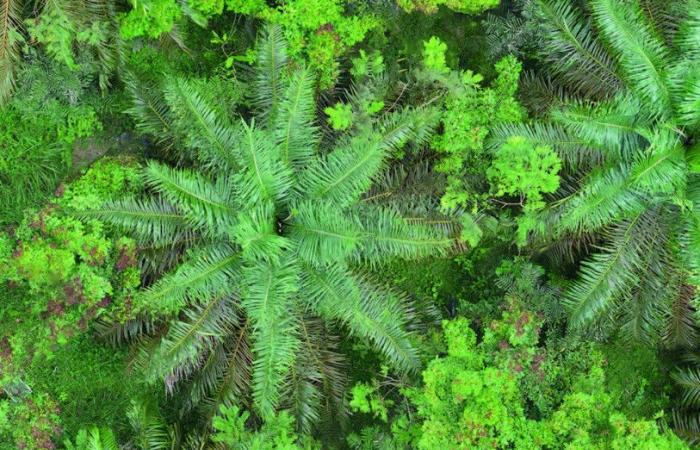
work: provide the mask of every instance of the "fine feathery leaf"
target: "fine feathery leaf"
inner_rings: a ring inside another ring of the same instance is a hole
[[[213,183],[198,172],[181,169],[173,169],[165,165],[152,161],[147,166],[144,172],[144,178],[147,183],[162,194],[165,198],[186,215],[188,221],[198,228],[208,230],[214,235],[222,233],[229,226],[233,224],[234,213],[232,196],[233,190],[224,176],[217,183]]]
[[[643,235],[645,218],[642,212],[612,228],[608,237],[608,244],[601,247],[600,251],[582,263],[579,277],[566,292],[565,303],[571,314],[570,323],[573,328],[579,328],[590,324],[604,313],[609,310],[619,301],[630,293],[630,289],[638,283],[640,265],[648,249],[644,238],[639,237]]]
[[[535,8],[543,22],[543,30],[539,35],[544,38],[543,55],[554,71],[554,75],[558,77],[575,92],[586,96],[599,98],[614,95],[619,91],[621,83],[617,74],[616,64],[596,37],[591,25],[572,5],[570,0],[538,0]]]
[[[669,66],[667,49],[650,28],[648,22],[644,17],[636,1],[622,2],[615,0],[592,0],[593,14],[600,31],[617,53],[629,87],[638,95],[645,100],[645,104],[651,114],[662,116],[669,110],[671,99],[668,83],[667,67]]]
[[[346,268],[340,265],[331,265],[321,270],[305,265],[302,275],[301,296],[311,310],[328,320],[339,320],[345,324],[351,333],[361,338],[369,340],[387,359],[392,365],[403,370],[415,370],[419,364],[417,354],[410,341],[404,322],[405,312],[402,308],[401,298],[392,293],[378,290],[367,281],[356,277]]]
[[[237,177],[238,185],[238,194],[241,198],[241,203],[250,208],[264,201],[285,201],[290,192],[293,180],[293,174],[291,168],[281,160],[280,147],[275,143],[274,138],[270,133],[256,127],[254,123],[250,125],[243,123],[243,130],[239,150],[241,157],[241,164],[245,171]]]
[[[357,219],[342,213],[331,204],[324,202],[304,202],[294,207],[294,218],[291,228],[291,239],[296,243],[296,251],[300,258],[308,264],[322,265],[332,262],[344,261],[352,254],[363,234],[361,225]]]
[[[559,124],[575,136],[584,140],[589,147],[599,149],[605,156],[606,161],[618,161],[637,149],[643,142],[636,129],[640,106],[636,100],[627,96],[621,96],[607,102],[599,103],[595,105],[571,103],[565,107],[553,111],[552,116],[553,122]]]
[[[280,150],[281,160],[287,165],[302,168],[315,156],[320,137],[319,128],[315,125],[316,113],[316,103],[314,95],[314,78],[309,70],[301,70],[292,75],[279,106],[279,110],[276,117],[275,134]]]
[[[155,197],[147,199],[140,199],[130,198],[108,201],[95,210],[80,212],[79,216],[86,218],[97,218],[117,226],[126,231],[143,243],[151,243],[157,246],[164,245],[180,239],[183,234],[190,234],[194,232],[191,228],[185,215],[159,197]]]
[[[20,16],[22,5],[21,0],[0,0],[0,106],[7,102],[15,85],[15,75],[16,67],[19,62],[20,55],[19,53],[22,36],[20,32],[22,21]]]
[[[363,193],[367,191],[385,166],[388,155],[387,146],[383,146],[375,139],[367,137],[359,137],[351,140],[330,153],[319,158],[310,164],[308,168],[302,172],[299,181],[301,193],[305,199],[314,200],[329,201],[341,207],[347,206],[358,200]]]
[[[258,111],[258,117],[262,118],[266,124],[271,125],[275,123],[279,105],[284,94],[285,87],[283,79],[283,70],[287,64],[287,46],[283,36],[282,29],[278,26],[273,25],[266,28],[263,35],[259,40],[256,50],[256,60],[253,101]]]
[[[253,351],[254,357],[252,383],[254,406],[262,418],[269,419],[273,417],[280,400],[280,389],[289,370],[295,359],[295,354],[299,344],[297,333],[297,319],[293,311],[293,298],[298,287],[298,269],[294,263],[284,262],[277,264],[263,262],[243,269],[244,289],[242,297],[242,305],[253,327]]]
[[[137,307],[154,313],[175,314],[190,301],[196,302],[201,301],[225,294],[230,294],[232,285],[231,280],[236,279],[240,266],[240,257],[234,249],[226,245],[219,245],[212,248],[207,248],[191,252],[187,261],[181,264],[176,271],[163,277],[154,285],[137,297]]]
[[[165,86],[165,97],[175,119],[175,124],[180,133],[187,137],[186,142],[189,147],[198,152],[197,156],[203,159],[210,164],[224,170],[232,171],[238,169],[236,149],[239,141],[238,130],[226,120],[222,119],[189,82],[183,79],[171,79]]]
[[[184,319],[172,321],[165,336],[160,340],[159,345],[149,360],[148,376],[151,380],[166,379],[166,385],[170,387],[175,383],[191,375],[205,355],[213,349],[216,344],[222,342],[235,325],[236,315],[231,305],[230,298],[223,297],[210,300],[202,304],[192,306],[184,311]]]
[[[124,76],[125,87],[131,97],[132,106],[125,111],[129,115],[135,120],[137,131],[155,136],[157,143],[167,147],[172,146],[176,137],[173,128],[171,113],[159,84],[152,81],[138,78],[130,72],[126,72]]]
[[[360,261],[371,264],[381,263],[396,258],[412,260],[433,256],[445,256],[456,243],[456,240],[446,234],[444,229],[417,221],[409,221],[403,218],[396,209],[388,207],[364,207],[359,213],[359,220],[363,227],[364,232],[357,256]]]

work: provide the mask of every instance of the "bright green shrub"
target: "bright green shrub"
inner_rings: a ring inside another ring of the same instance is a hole
[[[468,14],[478,14],[483,12],[488,9],[493,8],[499,5],[500,0],[398,0],[397,3],[407,12],[419,11],[428,14],[432,14],[436,12],[441,5],[457,12]]]
[[[520,382],[528,372],[542,370],[542,361],[537,358],[535,348],[541,323],[533,314],[518,308],[517,304],[511,302],[501,321],[493,322],[484,332],[483,340],[477,344],[476,335],[464,318],[444,323],[444,334],[448,350],[447,355],[431,362],[423,373],[424,388],[413,390],[409,396],[416,405],[418,413],[423,419],[421,427],[422,433],[416,445],[422,449],[444,448],[449,449],[528,448],[571,449],[681,449],[688,448],[679,438],[668,432],[661,432],[653,420],[631,420],[619,411],[615,399],[605,390],[605,376],[600,359],[581,375],[570,391],[563,393],[562,402],[550,416],[539,419],[527,416],[524,400],[526,392],[521,390]]]
[[[237,450],[304,450],[321,449],[309,436],[298,436],[294,430],[294,419],[288,412],[283,411],[264,423],[259,430],[251,431],[246,425],[250,417],[250,412],[240,410],[237,406],[227,407],[222,406],[219,414],[212,421],[215,432],[211,440],[217,443],[224,444],[226,449]]]
[[[128,314],[128,302],[132,292],[139,284],[139,272],[136,266],[135,242],[126,238],[114,239],[108,235],[101,222],[94,220],[84,223],[66,213],[72,211],[79,211],[116,196],[140,188],[135,167],[126,160],[102,160],[89,169],[84,177],[64,188],[60,187],[56,193],[60,197],[40,211],[28,215],[11,236],[3,236],[3,247],[14,246],[11,258],[1,265],[0,279],[12,283],[17,288],[26,287],[32,301],[25,303],[33,317],[43,317],[44,324],[34,328],[36,349],[51,354],[51,342],[63,342],[78,329],[85,328],[88,321],[108,309],[123,315]]]
[[[60,410],[56,402],[44,393],[31,394],[27,392],[26,396],[18,397],[9,400],[2,397],[2,390],[0,390],[0,450],[42,450],[55,448],[53,441],[61,433],[60,422]]]
[[[513,136],[495,150],[491,165],[486,172],[491,184],[491,193],[497,197],[508,196],[514,196],[520,199],[515,203],[521,207],[524,215],[518,218],[519,227],[517,243],[524,245],[526,241],[528,231],[539,224],[533,214],[545,207],[543,194],[554,193],[559,187],[559,178],[558,173],[561,168],[561,162],[557,154],[549,146],[541,145],[536,145],[522,137]]]
[[[497,124],[507,122],[516,122],[522,119],[524,114],[515,97],[521,66],[519,62],[510,56],[500,61],[495,67],[498,75],[489,87],[481,87],[482,77],[469,71],[461,73],[461,82],[445,100],[445,109],[442,119],[444,131],[433,140],[433,147],[442,157],[435,170],[446,174],[448,179],[446,191],[441,201],[445,208],[464,206],[475,208],[481,204],[485,198],[483,194],[488,191],[484,175],[488,167],[488,159],[485,147],[485,142],[491,128]]]
[[[142,36],[156,38],[163,34],[171,31],[176,21],[182,17],[182,12],[180,7],[175,0],[130,0],[133,9],[126,14],[121,16],[120,25],[120,33],[126,39],[130,39]]]

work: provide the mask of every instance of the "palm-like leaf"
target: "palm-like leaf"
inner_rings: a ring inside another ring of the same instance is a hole
[[[618,91],[620,82],[616,69],[616,63],[596,36],[592,26],[573,6],[569,0],[539,0],[537,4],[537,9],[544,21],[545,29],[541,35],[545,38],[545,47],[542,52],[547,60],[551,62],[555,74],[566,84],[574,89],[578,93],[588,96],[605,97]]]
[[[549,112],[548,120],[532,124],[503,126],[495,132],[494,146],[516,133],[535,143],[549,143],[561,156],[567,167],[557,199],[539,216],[544,224],[532,237],[539,240],[565,239],[567,243],[557,248],[595,250],[581,265],[579,278],[570,285],[565,297],[574,328],[607,325],[630,339],[675,346],[694,341],[695,329],[688,322],[692,309],[680,293],[696,276],[694,249],[693,177],[688,174],[693,155],[686,145],[696,137],[698,95],[698,30],[697,1],[665,2],[654,0],[587,0],[588,9],[575,7],[573,2],[561,0],[538,0],[535,8],[547,31],[544,60],[550,64],[566,93]]]
[[[20,0],[2,0],[0,3],[0,106],[7,101],[14,87],[16,66],[19,62],[20,26],[22,22],[20,16],[21,4]]]
[[[416,369],[419,361],[407,330],[408,310],[405,297],[373,281],[359,266],[375,265],[393,258],[414,259],[444,254],[454,245],[453,228],[403,219],[397,207],[382,203],[369,205],[365,197],[375,180],[381,179],[393,153],[409,143],[425,143],[435,122],[430,111],[406,109],[371,120],[321,149],[312,78],[306,70],[287,74],[284,44],[277,29],[270,29],[258,47],[255,104],[259,119],[245,122],[222,116],[222,108],[211,107],[190,81],[167,81],[163,98],[174,128],[191,160],[201,163],[202,170],[176,169],[150,162],[143,173],[146,184],[156,195],[154,199],[113,202],[85,215],[104,217],[156,246],[171,237],[194,236],[175,248],[187,250],[180,265],[141,292],[136,303],[140,311],[167,316],[168,325],[161,335],[143,342],[138,362],[151,376],[164,378],[170,388],[185,380],[190,383],[188,408],[203,406],[210,418],[217,405],[252,400],[252,409],[264,419],[271,418],[282,403],[297,412],[300,426],[306,430],[318,419],[324,402],[342,403],[342,361],[331,344],[317,342],[332,325],[343,324],[341,329],[373,345],[393,367],[403,370]],[[153,123],[153,110],[138,99],[132,113],[145,119],[143,130],[159,130]]]
[[[622,3],[614,0],[593,0],[592,5],[597,24],[611,46],[618,53],[620,65],[625,75],[629,88],[646,100],[645,104],[650,112],[662,115],[666,114],[670,107],[671,97],[668,87],[666,68],[669,62],[668,50],[652,31],[644,18],[636,1]]]

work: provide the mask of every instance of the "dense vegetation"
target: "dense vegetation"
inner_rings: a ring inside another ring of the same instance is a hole
[[[687,449],[700,443],[700,0],[0,0],[0,450],[315,449]]]

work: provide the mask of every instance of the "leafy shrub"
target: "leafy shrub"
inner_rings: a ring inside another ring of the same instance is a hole
[[[457,12],[468,14],[478,14],[488,9],[493,8],[499,5],[500,0],[398,0],[397,3],[407,12],[419,11],[427,14],[431,14],[436,12],[440,6],[444,6]]]

